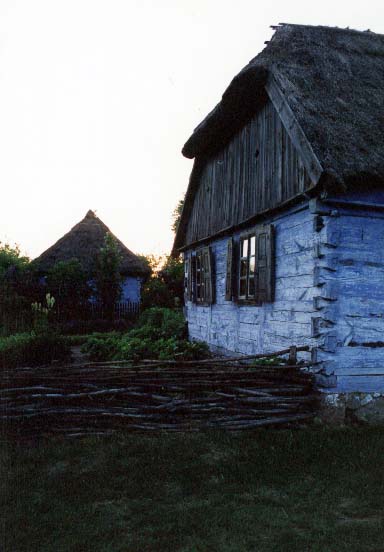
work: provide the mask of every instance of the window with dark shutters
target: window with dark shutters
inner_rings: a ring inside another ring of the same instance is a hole
[[[253,303],[255,299],[255,270],[256,248],[256,238],[254,230],[252,233],[249,233],[240,237],[240,249],[238,287],[238,299]]]
[[[259,304],[263,302],[272,302],[274,293],[274,233],[272,225],[257,226],[253,232],[240,236],[239,248],[238,281],[238,300],[246,302]]]

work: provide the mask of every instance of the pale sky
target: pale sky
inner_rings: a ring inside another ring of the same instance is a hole
[[[49,247],[92,209],[130,249],[138,253],[168,253],[172,244],[171,213],[186,189],[192,162],[182,157],[180,150],[193,129],[214,106],[235,74],[260,51],[273,33],[269,26],[284,22],[347,27],[384,33],[384,2],[376,0],[357,2],[330,0],[315,2],[292,0],[263,2],[250,0],[0,0],[0,240],[18,244],[33,258]]]

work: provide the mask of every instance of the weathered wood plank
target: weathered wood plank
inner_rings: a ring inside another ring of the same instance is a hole
[[[303,191],[304,184],[310,180],[307,170],[300,159],[297,149],[293,144],[273,104],[269,102],[261,110],[229,143],[225,148],[207,160],[199,178],[196,192],[187,223],[185,243],[180,246],[194,242],[221,231],[225,228],[242,222],[262,211],[279,205]]]

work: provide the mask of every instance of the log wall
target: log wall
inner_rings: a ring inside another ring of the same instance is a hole
[[[364,206],[368,199],[368,193],[366,198],[362,198],[360,207],[339,206],[335,216],[324,216],[325,227],[323,231],[324,238],[318,252],[318,263],[323,266],[318,269],[317,280],[321,296],[317,304],[318,313],[314,322],[314,330],[319,336],[318,360],[324,361],[328,372],[336,375],[337,392],[371,392],[384,391],[384,212],[379,210],[375,211]]]
[[[227,237],[211,241],[216,273],[216,303],[208,308],[187,303],[186,311],[191,339],[208,341],[213,350],[237,352],[247,354],[267,352],[289,344],[308,345],[313,348],[312,359],[318,362],[318,382],[328,393],[384,393],[384,201],[381,209],[377,202],[368,208],[368,195],[357,204],[357,197],[342,197],[341,204],[312,201],[269,220],[275,227],[276,243],[275,280],[275,302],[258,306],[248,306],[225,300],[226,252]],[[348,199],[355,204],[349,206]]]
[[[218,239],[211,242],[215,273],[216,301],[214,305],[204,307],[188,302],[186,308],[190,338],[208,342],[213,350],[224,352],[228,350],[246,354],[269,352],[294,343],[313,346],[317,344],[317,339],[312,337],[312,317],[317,315],[313,303],[313,298],[318,292],[314,279],[315,262],[313,256],[314,247],[319,237],[313,231],[313,217],[306,204],[289,211],[283,216],[268,220],[274,224],[276,240],[275,245],[276,254],[275,261],[276,280],[275,285],[275,302],[258,306],[240,305],[234,301],[225,301],[225,290],[227,238]]]

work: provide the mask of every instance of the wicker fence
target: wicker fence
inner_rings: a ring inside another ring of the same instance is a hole
[[[225,359],[219,358],[196,362],[172,362],[144,361],[133,366],[126,362],[94,363],[30,369],[26,368],[5,372],[1,382],[0,421],[5,432],[22,438],[27,437],[58,434],[71,437],[112,433],[116,431],[198,431],[210,429],[243,430],[266,426],[285,427],[310,422],[316,414],[318,397],[314,387],[313,375],[308,371],[310,363],[297,363],[295,358],[296,348],[264,356],[268,358],[290,354],[288,359],[273,359],[270,365],[249,364],[249,358]]]

